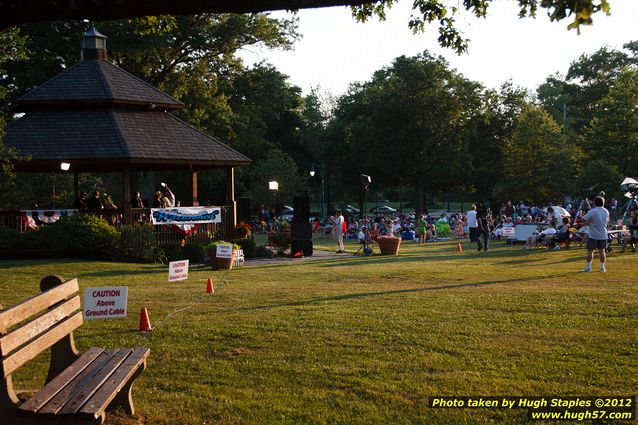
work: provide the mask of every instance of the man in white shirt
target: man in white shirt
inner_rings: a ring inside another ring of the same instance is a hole
[[[604,206],[605,200],[601,195],[594,199],[595,208],[591,209],[588,213],[584,215],[582,224],[589,226],[587,242],[587,263],[584,272],[590,272],[593,255],[593,252],[596,248],[599,252],[600,264],[600,272],[606,272],[605,264],[606,256],[606,249],[608,237],[607,232],[607,225],[609,221],[609,211]]]
[[[471,242],[475,242],[476,238],[476,233],[478,225],[477,226],[476,211],[476,206],[472,205],[470,210],[467,213],[467,220]]]
[[[337,240],[338,248],[337,253],[346,253],[344,246],[343,239],[343,230],[344,218],[340,210],[335,211],[334,226],[333,228],[335,236]]]

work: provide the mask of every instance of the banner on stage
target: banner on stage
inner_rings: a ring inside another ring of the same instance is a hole
[[[216,223],[221,223],[221,207],[174,207],[176,208],[151,209],[151,213],[152,223],[155,225],[164,225],[169,224],[178,225],[193,224]]]

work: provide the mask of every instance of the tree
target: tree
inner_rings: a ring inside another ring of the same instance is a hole
[[[494,202],[495,198],[494,187],[503,179],[503,160],[507,153],[506,142],[511,136],[520,114],[528,105],[530,101],[528,92],[521,88],[514,87],[510,80],[509,81],[502,85],[499,92],[490,90],[485,92],[483,96],[483,106],[473,120],[472,132],[469,142],[469,149],[471,153],[471,168],[470,181],[475,190],[474,196],[478,199]]]
[[[37,7],[33,7],[32,3],[21,0],[6,0],[0,3],[0,30],[23,23],[50,20],[80,20],[88,17],[96,21],[155,15],[191,15],[205,13],[238,13],[261,12],[269,10],[291,10],[342,5],[353,6],[353,15],[362,22],[374,15],[384,18],[386,10],[399,0],[379,0],[371,2],[367,0],[306,0],[302,2],[293,0],[245,0],[241,1],[229,0],[191,0],[186,2],[147,0],[121,0],[109,3],[107,8],[103,3],[92,0],[40,0]],[[536,16],[539,6],[546,11],[552,21],[559,21],[573,16],[569,29],[591,24],[595,13],[610,13],[609,0],[582,0],[576,1],[554,0],[511,0],[519,4],[519,17]],[[455,16],[458,11],[458,6],[448,7],[441,0],[413,0],[414,14],[408,25],[416,32],[424,30],[427,24],[438,21],[439,41],[442,46],[452,47],[460,53],[466,49],[467,41],[455,26]],[[464,9],[477,17],[485,17],[491,0],[463,0],[462,5]]]
[[[610,199],[613,197],[620,198],[623,194],[620,190],[620,184],[623,180],[623,176],[618,169],[618,167],[611,164],[602,159],[589,159],[584,162],[576,180],[575,193],[581,192],[590,187],[595,187],[596,192],[603,190],[606,194],[606,198]]]
[[[597,110],[600,101],[609,91],[618,77],[626,70],[638,67],[638,42],[629,42],[624,45],[624,51],[615,50],[604,47],[590,55],[583,54],[571,64],[567,74],[564,78],[557,74],[548,77],[545,83],[538,87],[538,97],[544,107],[551,113],[555,120],[562,123],[566,129],[578,133],[590,122]]]
[[[506,140],[504,159],[503,177],[496,190],[502,199],[523,199],[535,204],[560,201],[563,196],[571,192],[578,159],[580,158],[580,152],[576,147],[570,146],[561,131],[560,127],[544,109],[534,105],[529,105],[522,111],[515,126],[511,137]]]
[[[268,187],[268,181],[276,181],[280,184],[276,196],[278,205],[285,202],[291,203],[293,196],[307,194],[307,178],[299,173],[296,165],[292,159],[286,154],[278,150],[273,150],[266,159],[249,168],[239,170],[237,174],[244,174],[249,176],[242,176],[242,180],[250,183],[247,188],[245,194],[250,197],[256,202],[268,205],[272,205],[273,199],[273,193]]]
[[[590,125],[585,130],[583,137],[583,143],[585,150],[592,159],[602,159],[611,164],[616,165],[622,174],[631,176],[638,175],[638,70],[624,71],[616,80],[609,92],[600,102],[600,106]]]
[[[336,112],[332,130],[336,132],[332,151],[341,153],[332,159],[339,170],[348,170],[348,175],[339,180],[343,187],[359,187],[359,173],[369,174],[374,169],[374,186],[387,188],[409,185],[416,188],[418,212],[423,210],[426,193],[433,194],[456,187],[466,180],[467,175],[469,124],[481,105],[480,98],[481,86],[464,78],[450,69],[445,60],[425,52],[415,57],[398,57],[392,65],[376,72],[370,82],[352,86],[348,94],[342,97]]]

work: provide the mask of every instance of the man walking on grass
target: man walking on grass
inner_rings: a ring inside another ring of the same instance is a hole
[[[343,229],[345,222],[344,218],[340,210],[335,211],[334,224],[333,228],[335,237],[337,241],[338,247],[337,253],[346,253],[343,241],[344,233]]]
[[[605,266],[607,239],[607,225],[609,221],[609,211],[604,208],[605,199],[601,196],[599,196],[594,199],[595,208],[591,209],[583,218],[582,225],[588,225],[589,229],[587,241],[587,263],[584,272],[590,272],[593,255],[593,252],[596,248],[599,252],[600,262],[600,272],[606,272]]]

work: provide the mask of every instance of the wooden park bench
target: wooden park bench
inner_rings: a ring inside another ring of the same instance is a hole
[[[146,359],[150,351],[146,348],[126,349],[113,349],[91,348],[81,357],[74,346],[73,331],[83,323],[78,284],[76,279],[65,282],[59,276],[47,276],[40,283],[42,293],[6,310],[0,311],[0,364],[3,377],[0,386],[0,424],[27,424],[56,422],[63,423],[84,423],[103,424],[106,408],[122,406],[127,413],[133,415],[134,409],[131,395],[132,385],[135,379],[146,368]],[[45,386],[24,402],[20,402],[13,388],[12,373],[51,346],[51,360]]]

